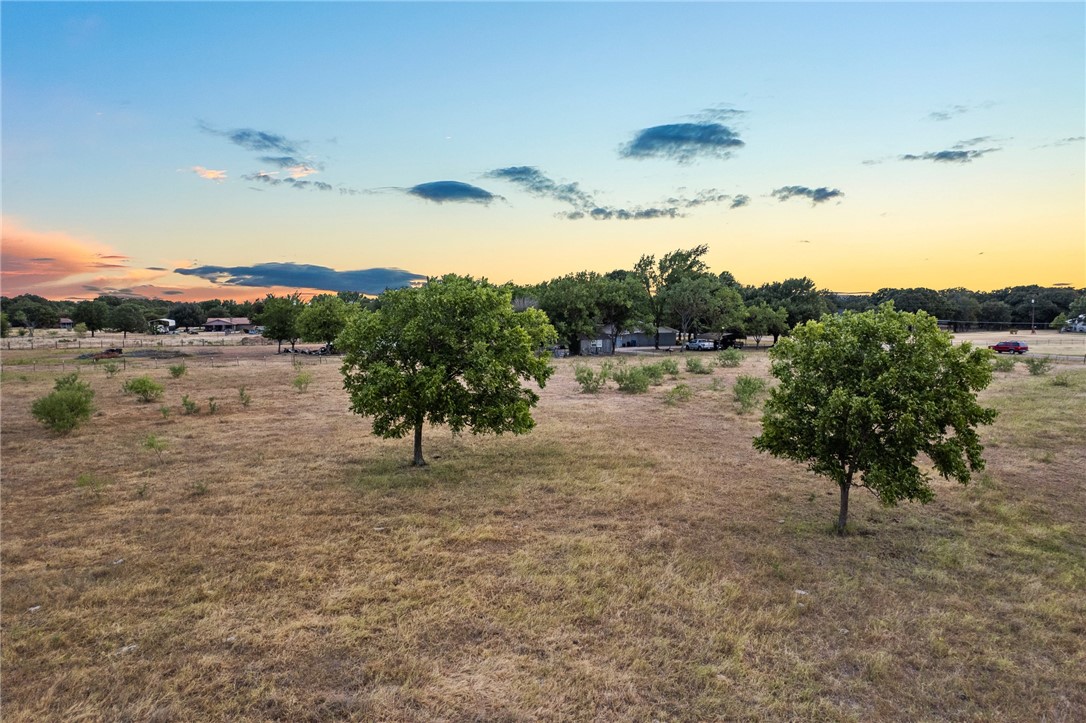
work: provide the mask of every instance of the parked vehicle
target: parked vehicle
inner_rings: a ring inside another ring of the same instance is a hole
[[[990,345],[988,348],[998,353],[1012,353],[1023,354],[1028,352],[1029,348],[1027,342],[1013,341],[1002,341],[994,345]]]
[[[685,346],[687,350],[706,351],[711,351],[714,349],[714,345],[713,341],[706,339],[694,339],[688,341]]]

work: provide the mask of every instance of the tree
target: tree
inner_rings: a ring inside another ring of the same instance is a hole
[[[936,318],[923,312],[896,312],[891,301],[865,313],[847,312],[798,326],[771,351],[771,372],[780,382],[765,405],[762,434],[754,439],[755,449],[806,464],[811,471],[830,478],[841,490],[837,532],[844,535],[851,487],[867,488],[887,507],[901,500],[930,501],[933,497],[929,474],[918,467],[915,459],[923,452],[940,475],[967,483],[972,472],[985,466],[976,426],[993,422],[997,412],[977,404],[976,393],[992,381],[991,352],[964,344],[954,347],[949,336],[938,329]]]
[[[327,344],[333,344],[336,338],[345,326],[348,310],[348,304],[338,296],[326,295],[321,295],[313,298],[310,302],[298,315],[297,324],[299,335],[303,340],[311,342],[323,342]]]
[[[601,323],[597,289],[595,283],[595,273],[582,271],[553,279],[538,286],[535,295],[540,309],[545,312],[559,337],[568,347],[571,355],[580,355],[581,339],[595,336]]]
[[[290,341],[292,350],[299,335],[297,328],[297,319],[303,308],[299,295],[295,293],[281,298],[270,294],[263,301],[263,310],[258,318],[258,323],[264,327],[263,337],[275,340],[279,343],[277,350],[281,351],[282,341]]]
[[[773,335],[775,345],[781,335],[789,330],[788,321],[788,313],[783,307],[771,308],[766,302],[762,301],[747,308],[743,326],[746,334],[755,338],[756,346],[760,346],[761,339],[767,335]]]
[[[688,250],[676,250],[665,255],[657,262],[654,255],[643,255],[635,266],[634,273],[647,293],[648,315],[651,319],[654,327],[654,347],[659,349],[659,329],[667,310],[667,295],[668,289],[685,277],[698,275],[706,272],[707,268],[701,258],[708,250],[707,245],[700,245]]]
[[[342,373],[354,413],[373,417],[372,432],[386,438],[399,438],[414,431],[414,465],[423,466],[422,439],[423,423],[446,424],[456,432],[469,427],[473,433],[529,432],[535,425],[530,412],[540,397],[520,382],[533,381],[542,387],[553,371],[543,347],[554,343],[557,337],[545,314],[537,309],[514,312],[511,289],[453,275],[430,279],[424,287],[384,291],[379,311],[360,309],[354,312],[335,344],[344,354]]]
[[[1050,322],[1049,323],[1049,328],[1058,330],[1063,328],[1067,321],[1067,316],[1061,313]]]
[[[809,320],[817,319],[829,311],[829,304],[812,280],[806,277],[790,278],[782,282],[775,282],[763,285],[758,291],[757,297],[774,308],[781,307],[786,308],[788,315],[787,322],[789,328]]]
[[[175,304],[169,307],[167,314],[167,318],[173,319],[177,326],[183,327],[187,330],[194,326],[202,326],[208,317],[203,308],[197,303],[189,302]]]
[[[141,306],[133,302],[126,302],[113,309],[110,322],[110,327],[123,332],[123,338],[126,339],[129,332],[135,333],[145,331],[148,326]]]
[[[105,302],[98,300],[93,301],[81,301],[76,304],[72,312],[72,322],[85,324],[93,338],[96,331],[106,328],[109,322],[110,308]]]
[[[607,276],[598,277],[596,301],[600,324],[605,330],[611,341],[611,354],[615,353],[618,336],[640,319],[641,300],[644,294],[636,279],[628,278],[617,280]]]
[[[11,326],[7,314],[0,312],[0,338],[7,338],[9,335]]]

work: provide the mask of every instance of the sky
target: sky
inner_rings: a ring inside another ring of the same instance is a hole
[[[175,300],[256,299],[270,293],[383,290],[451,272],[527,285],[580,270],[630,269],[641,256],[706,244],[708,267],[753,285],[807,275],[822,289],[851,293],[896,287],[995,289],[1026,284],[1086,286],[1086,6],[1081,3],[271,3],[1,3],[2,178],[1,292],[80,300],[108,293]]]

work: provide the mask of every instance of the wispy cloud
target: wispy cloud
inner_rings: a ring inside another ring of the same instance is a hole
[[[201,166],[193,166],[190,170],[200,177],[209,180],[220,182],[227,180],[227,172],[224,170],[218,170],[208,169]]]
[[[783,202],[792,198],[805,198],[810,200],[814,206],[831,200],[842,198],[845,194],[838,189],[833,189],[826,187],[811,188],[804,186],[787,186],[773,190],[771,195],[780,201]]]
[[[587,218],[598,220],[644,220],[682,217],[682,211],[704,205],[731,201],[730,207],[737,208],[749,203],[749,198],[741,195],[733,197],[713,189],[701,191],[692,198],[672,197],[659,204],[627,208],[611,206],[598,202],[594,195],[584,190],[578,182],[557,182],[535,167],[527,166],[514,166],[492,170],[486,173],[486,177],[507,181],[535,196],[549,198],[569,205],[571,210],[559,213],[560,217],[572,220]]]
[[[328,291],[352,291],[370,294],[379,294],[387,288],[402,288],[425,280],[427,276],[395,268],[378,268],[344,271],[338,271],[328,267],[304,264],[271,262],[245,266],[218,266],[208,265],[175,269],[175,273],[198,277],[220,286],[306,288]]]
[[[974,149],[970,150],[956,149],[938,151],[915,154],[905,154],[900,156],[900,160],[909,161],[925,160],[940,163],[968,163],[989,153],[1000,150],[994,147],[987,149]]]
[[[406,193],[435,203],[458,202],[480,203],[485,205],[501,197],[479,187],[459,181],[436,181],[419,184],[404,190]]]
[[[959,104],[950,105],[938,110],[930,112],[926,119],[939,122],[948,121],[954,118],[974,111],[988,109],[996,104],[990,101],[985,102],[973,105]]]
[[[718,122],[702,121],[700,122],[671,124],[655,126],[638,131],[632,140],[620,149],[620,156],[626,158],[662,158],[687,163],[698,157],[717,158],[729,158],[733,151],[746,145],[733,129]]]
[[[288,155],[296,155],[300,144],[275,133],[249,128],[226,130],[217,129],[201,121],[199,125],[201,130],[207,133],[223,137],[232,143],[246,150],[257,152],[276,152]]]
[[[292,178],[301,178],[318,173],[324,170],[323,164],[308,160],[304,160],[291,156],[262,156],[259,160],[270,165],[287,171]]]

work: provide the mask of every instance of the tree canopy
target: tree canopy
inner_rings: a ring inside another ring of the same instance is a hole
[[[518,313],[513,309],[511,286],[498,287],[466,277],[448,275],[430,280],[424,287],[385,291],[380,310],[357,309],[351,316],[335,344],[344,354],[342,372],[353,412],[372,417],[372,432],[386,438],[399,438],[414,431],[414,465],[423,465],[422,440],[423,423],[446,424],[456,432],[469,427],[473,433],[529,432],[535,424],[530,411],[540,397],[520,382],[533,381],[542,388],[553,371],[544,348],[556,341],[556,334],[543,312],[530,308]]]
[[[276,340],[280,352],[283,341],[289,341],[293,347],[299,336],[297,321],[304,305],[296,291],[295,293],[284,297],[277,297],[270,294],[263,300],[263,308],[257,319],[258,323],[264,327],[263,337]]]
[[[348,303],[338,296],[328,295],[322,295],[313,298],[300,312],[297,319],[297,328],[299,337],[308,342],[323,342],[331,345],[345,326],[348,312]]]
[[[93,337],[96,331],[106,328],[109,323],[110,309],[105,303],[99,300],[93,301],[79,301],[72,310],[72,322],[85,324]]]
[[[811,471],[830,478],[841,489],[837,532],[845,533],[850,488],[866,487],[888,506],[903,500],[929,501],[933,496],[929,473],[917,466],[917,455],[924,453],[941,476],[968,483],[972,471],[983,469],[982,447],[975,427],[995,421],[996,411],[978,405],[976,394],[991,382],[990,352],[965,343],[955,347],[930,314],[899,312],[889,303],[862,313],[849,311],[798,326],[771,350],[771,372],[779,381],[765,406],[762,433],[754,441],[755,449],[807,464]]]
[[[113,309],[110,318],[109,326],[124,333],[125,339],[129,332],[136,333],[146,331],[147,323],[142,306],[133,302],[125,302]]]

